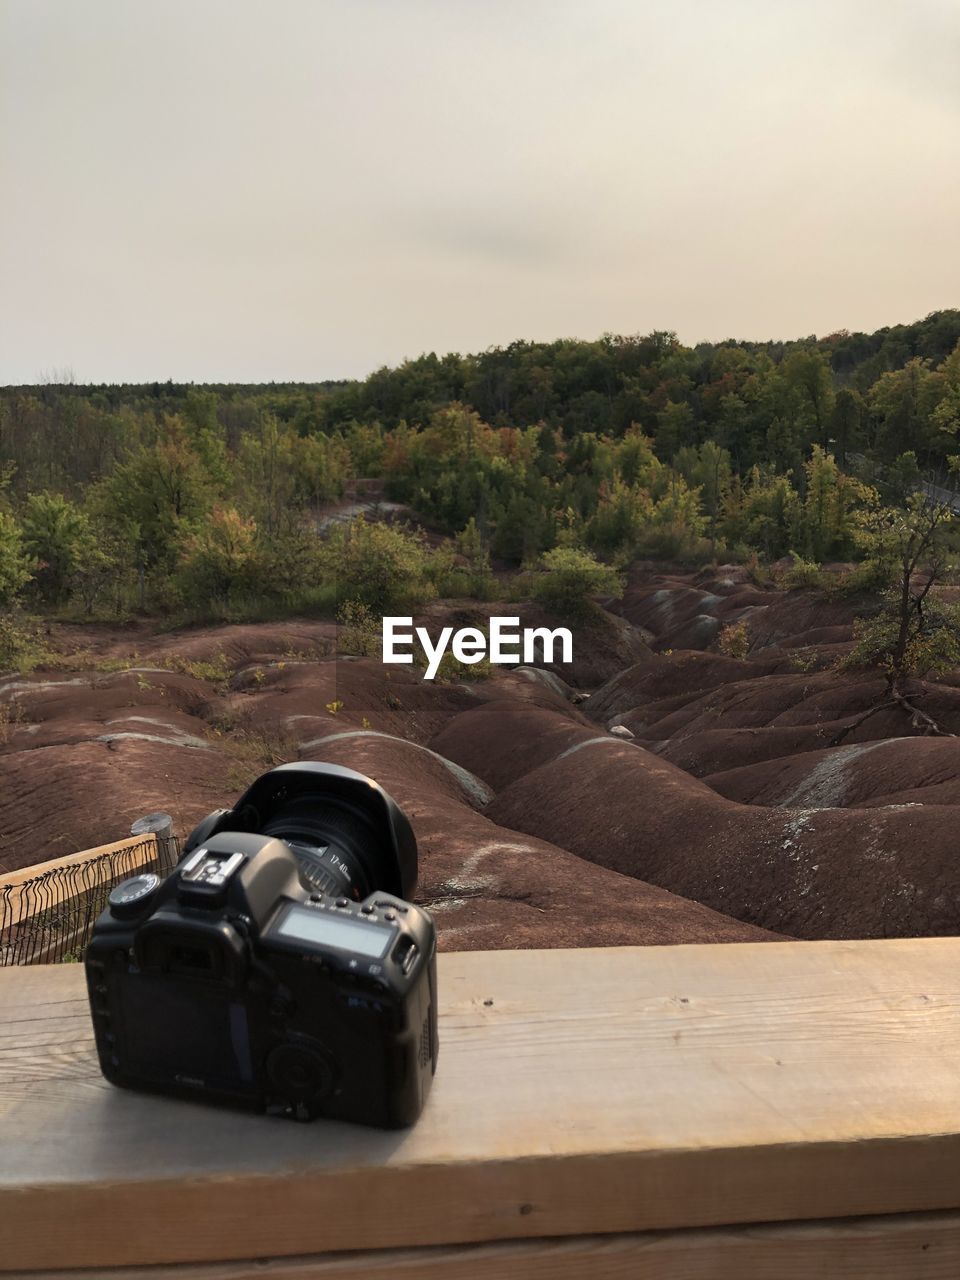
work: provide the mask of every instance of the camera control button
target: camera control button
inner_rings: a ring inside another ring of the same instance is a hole
[[[338,898],[335,905],[339,908],[345,908],[349,906],[348,900],[344,898]]]
[[[361,907],[361,912],[366,915],[374,914],[374,907],[370,905],[365,905]]]
[[[294,1103],[320,1101],[332,1088],[335,1081],[334,1068],[324,1052],[317,1046],[289,1042],[278,1045],[268,1056],[266,1066],[268,1077],[279,1093]]]
[[[395,911],[387,911],[384,916],[384,919],[388,921],[395,921],[397,917]]]

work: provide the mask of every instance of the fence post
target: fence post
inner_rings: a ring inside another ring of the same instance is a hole
[[[158,812],[139,818],[131,825],[130,832],[132,836],[141,836],[154,835],[157,843],[157,859],[158,867],[164,874],[172,869],[177,863],[177,847],[173,832],[173,820],[169,814]]]

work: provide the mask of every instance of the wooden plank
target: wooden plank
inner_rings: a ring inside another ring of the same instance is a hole
[[[86,866],[102,858],[115,861],[116,872],[111,868],[110,879],[116,874],[133,874],[140,868],[153,862],[157,856],[157,840],[153,834],[132,837],[0,875],[0,893],[3,897],[4,915],[16,923],[24,923],[87,891],[93,885],[85,885],[68,875],[60,876],[53,873]],[[50,876],[39,889],[34,883],[40,876]]]
[[[441,956],[441,1059],[434,1093],[420,1122],[408,1132],[392,1133],[320,1122],[304,1126],[112,1090],[99,1077],[92,1050],[81,974],[71,966],[0,972],[0,1268],[98,1267],[374,1249],[960,1208],[960,941],[929,939],[452,954]]]
[[[497,1243],[492,1245],[444,1247],[210,1264],[195,1264],[100,1271],[97,1280],[586,1280],[822,1280],[842,1276],[847,1280],[955,1280],[960,1271],[960,1215],[918,1214],[781,1226],[741,1227]],[[18,1272],[26,1280],[89,1280],[89,1271]]]
[[[0,888],[7,886],[16,886],[49,872],[83,864],[101,856],[113,854],[125,849],[156,843],[156,838],[152,833],[139,836],[130,836],[114,842],[60,857],[19,869],[0,874]]]

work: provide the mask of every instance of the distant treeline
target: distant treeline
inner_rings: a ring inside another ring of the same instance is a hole
[[[870,485],[876,473],[884,475],[883,503],[901,502],[924,471],[946,474],[960,451],[960,310],[867,334],[842,332],[790,342],[731,342],[684,347],[672,333],[545,343],[521,342],[473,355],[425,355],[355,382],[309,384],[80,386],[62,383],[0,389],[0,598],[117,607],[191,607],[246,596],[302,599],[302,587],[332,567],[318,563],[310,518],[358,477],[382,477],[387,494],[451,537],[479,583],[491,561],[530,565],[555,548],[581,550],[621,565],[640,553],[697,559],[720,555],[777,557],[789,550],[815,561],[858,555],[863,514],[882,499]],[[399,574],[405,550],[396,543],[382,572]]]

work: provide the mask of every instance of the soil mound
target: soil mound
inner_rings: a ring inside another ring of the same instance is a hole
[[[412,820],[420,851],[420,880],[417,897],[434,914],[443,950],[525,947],[564,947],[718,941],[764,940],[773,936],[631,877],[605,871],[544,840],[498,825],[477,809],[486,798],[484,785],[432,752],[404,740],[360,730],[338,734],[312,744],[306,754],[352,767],[377,778],[399,801]]]
[[[428,745],[480,777],[497,792],[517,778],[582,742],[596,738],[599,730],[572,708],[561,711],[498,700],[459,715],[435,736]]]
[[[738,919],[801,938],[904,936],[955,932],[960,921],[960,884],[955,874],[955,823],[952,809],[915,807],[865,810],[767,809],[732,803],[666,761],[637,746],[613,741],[584,745],[528,773],[499,793],[486,812],[495,822],[521,830],[532,831],[606,867],[647,880]]]
[[[724,685],[757,678],[777,671],[781,664],[776,661],[765,663],[733,658],[718,653],[674,652],[654,656],[621,672],[598,689],[584,704],[584,712],[594,721],[606,724],[640,706],[674,696],[681,696],[691,702],[695,695]]]
[[[849,640],[852,635],[852,622],[857,616],[876,608],[876,602],[852,596],[829,596],[819,591],[771,592],[767,607],[751,616],[749,630],[752,652],[761,652],[766,646],[777,645],[784,648],[798,647],[804,643],[803,637],[827,628],[835,633],[835,639]]]
[[[375,657],[347,657],[319,662],[281,659],[241,668],[230,682],[229,692],[210,706],[207,718],[223,732],[239,726],[297,740],[342,725],[404,734],[416,741],[424,741],[461,710],[474,706],[478,695],[465,685],[424,681],[413,667],[385,666]]]
[[[236,794],[238,789],[231,777],[231,759],[210,748],[197,749],[134,737],[115,741],[79,741],[12,752],[0,759],[4,782],[0,847],[0,871],[10,871],[126,837],[134,819],[162,810],[172,815],[176,833],[187,833],[200,818]]]
[[[912,804],[935,803],[960,804],[960,738],[926,737],[914,739],[904,737],[841,745],[827,750],[814,750],[712,774],[703,780],[722,796],[740,803],[782,807],[859,807],[886,802],[889,796],[909,796]]]

